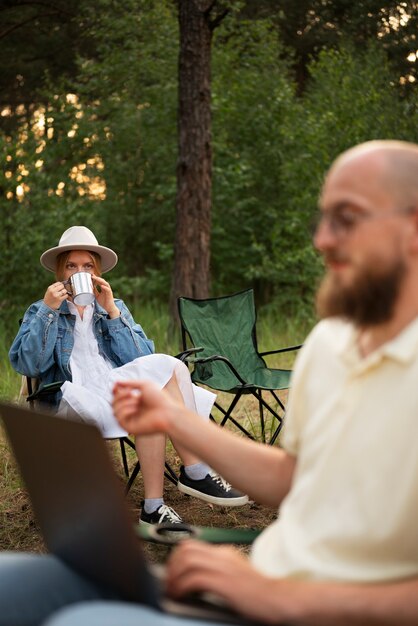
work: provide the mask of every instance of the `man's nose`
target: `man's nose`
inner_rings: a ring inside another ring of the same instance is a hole
[[[337,244],[337,238],[328,220],[325,219],[320,221],[318,225],[314,234],[313,241],[314,246],[319,252],[323,252],[335,248]]]

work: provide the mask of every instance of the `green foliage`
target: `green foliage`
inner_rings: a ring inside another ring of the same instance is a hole
[[[101,156],[105,168],[106,192],[101,221],[107,243],[121,252],[118,273],[133,275],[144,274],[151,258],[154,266],[159,265],[159,256],[156,252],[156,244],[172,242],[174,235],[175,164],[176,154],[176,106],[178,37],[176,17],[171,4],[167,1],[131,0],[124,4],[124,11],[115,15],[113,2],[101,0],[102,12],[98,20],[96,7],[90,8],[87,15],[91,36],[96,42],[97,56],[93,59],[82,59],[77,93],[81,96],[86,113],[83,134],[90,137],[92,133],[98,138],[95,148]]]
[[[323,51],[316,62],[311,63],[310,70],[311,78],[309,86],[303,98],[299,99],[281,126],[282,148],[286,157],[281,168],[280,177],[285,193],[286,202],[283,208],[282,220],[278,221],[273,233],[274,254],[266,260],[265,271],[280,289],[276,295],[285,304],[299,309],[309,308],[318,277],[321,272],[321,263],[313,251],[310,228],[316,209],[322,181],[324,174],[335,157],[350,146],[372,139],[394,138],[417,141],[417,128],[411,109],[415,104],[400,99],[395,85],[393,71],[383,50],[374,44],[360,52],[348,46],[338,50]]]
[[[44,79],[48,74],[54,81],[63,75],[72,76],[77,74],[76,56],[79,49],[90,48],[88,40],[83,39],[83,28],[78,19],[83,0],[56,0],[47,4],[43,2],[28,2],[16,0],[2,0],[1,5],[1,44],[0,67],[0,91],[2,95],[2,105],[17,107],[22,104],[29,106],[33,104],[37,105],[44,102],[40,94],[44,84]],[[16,117],[7,117],[0,120],[3,128],[15,128]],[[22,112],[15,111],[17,119]]]
[[[405,91],[412,90],[415,84],[409,81],[409,77],[418,78],[418,66],[407,58],[416,51],[416,35],[418,24],[417,0],[358,0],[354,2],[347,0],[300,0],[296,2],[292,0],[259,0],[255,1],[247,0],[243,8],[242,15],[251,19],[259,19],[266,16],[271,20],[278,32],[286,53],[292,55],[292,69],[298,85],[298,90],[301,94],[309,82],[309,64],[323,49],[337,49],[347,42],[351,42],[354,48],[360,50],[373,41],[378,41],[380,47],[385,50],[392,63],[397,84],[400,80]]]
[[[22,379],[12,368],[9,362],[8,356],[8,352],[11,342],[10,336],[4,331],[4,325],[0,325],[0,400],[5,401],[17,401],[19,394],[20,387]]]
[[[241,289],[251,282],[264,280],[260,269],[264,258],[271,254],[271,231],[281,212],[281,187],[279,175],[283,154],[279,138],[280,124],[290,114],[294,101],[293,85],[289,79],[286,64],[279,59],[281,48],[276,33],[267,19],[254,22],[240,22],[221,29],[215,43],[213,59],[213,119],[214,151],[213,226],[213,278],[218,292]]]
[[[146,0],[130,0],[124,4],[124,12],[115,12],[114,2],[100,0],[100,11],[84,5],[79,18],[83,23],[83,34],[92,44],[94,55],[79,57],[78,79],[45,82],[41,100],[48,104],[20,115],[16,132],[12,135],[0,137],[3,158],[12,177],[2,180],[10,197],[0,209],[4,227],[0,237],[7,251],[7,261],[0,270],[1,292],[0,307],[13,328],[29,302],[42,297],[46,286],[53,278],[41,270],[37,260],[43,251],[56,243],[64,229],[73,224],[80,223],[92,228],[99,240],[118,251],[121,262],[110,278],[130,284],[126,298],[134,303],[144,294],[143,276],[151,277],[152,282],[145,291],[150,296],[169,292],[169,274],[166,264],[171,262],[174,231],[175,166],[176,152],[176,62],[178,42],[176,17],[170,2],[150,2]],[[20,199],[16,194],[16,186],[21,176],[18,169],[24,166],[28,173],[23,177],[28,191]],[[42,117],[46,125],[41,128],[35,124]]]
[[[417,94],[400,91],[398,64],[393,65],[393,49],[374,38],[375,2],[370,23],[362,24],[363,47],[356,49],[356,27],[362,10],[345,3],[346,27],[336,5],[304,2],[297,5],[270,3],[264,0],[255,6],[240,1],[214,32],[212,64],[213,156],[212,282],[214,296],[254,285],[259,303],[273,302],[291,318],[312,319],[312,294],[322,268],[311,244],[310,224],[315,213],[322,179],[333,158],[345,148],[367,139],[393,137],[417,141]],[[15,332],[18,319],[30,302],[41,298],[53,275],[41,270],[37,259],[46,248],[55,245],[64,229],[77,222],[92,228],[100,241],[118,251],[120,262],[109,277],[116,294],[135,308],[147,301],[167,303],[173,254],[177,145],[177,77],[178,25],[172,0],[127,0],[122,8],[111,0],[99,0],[95,3],[77,2],[78,14],[71,17],[80,27],[61,81],[55,71],[43,75],[33,101],[40,104],[17,108],[14,115],[1,117],[0,152],[3,163],[0,180],[4,201],[0,204],[2,263],[0,267],[0,312],[10,334]],[[325,38],[326,24],[315,22],[318,50],[307,66],[310,72],[303,95],[297,92],[292,67],[298,52],[288,55],[290,31],[284,36],[284,19],[289,11],[289,28],[306,21],[311,4],[319,21],[325,14],[329,24],[335,24],[336,38]],[[347,44],[337,48],[345,31]],[[19,196],[16,191],[21,184],[26,192]]]

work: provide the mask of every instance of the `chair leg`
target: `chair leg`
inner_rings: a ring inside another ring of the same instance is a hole
[[[228,419],[232,419],[231,416],[232,412],[237,404],[242,394],[238,392],[235,396],[231,403],[226,411],[217,403],[215,403],[215,405],[224,414],[224,418],[222,420],[220,424],[222,428],[228,420]]]
[[[270,440],[269,444],[272,445],[274,444],[282,428],[283,424],[283,419],[280,424],[277,427],[275,431]]]
[[[283,424],[283,417],[268,404],[263,397],[260,389],[249,391],[257,400],[259,405],[259,410],[261,430],[261,439],[263,443],[266,443],[265,421],[264,408],[278,421],[278,425],[269,442],[269,445],[273,445],[279,434]],[[225,409],[215,401],[214,405],[224,416],[219,424],[222,428],[229,419],[245,436],[253,440],[257,439],[235,419],[232,414],[243,393],[238,391],[228,408]],[[282,410],[284,416],[285,407],[281,400],[273,390],[268,390]],[[215,419],[211,415],[211,419],[217,423]]]
[[[279,424],[269,442],[269,445],[272,445],[275,441],[282,427],[283,423],[283,417],[281,416],[269,406],[269,404],[263,399],[261,395],[261,391],[252,391],[253,395],[258,399],[260,404],[272,414],[277,420]],[[274,392],[270,390],[272,394],[282,409],[284,410],[284,406],[280,400]]]
[[[167,479],[175,485],[177,486],[178,479],[177,475],[171,467],[166,461],[165,463],[165,470],[164,474]]]
[[[278,396],[277,395],[272,389],[271,393],[283,411],[283,415],[280,417],[278,426],[277,427],[270,440],[270,445],[274,444],[277,438],[280,433],[284,423],[285,407]]]
[[[285,407],[283,403],[281,401],[277,394],[272,390],[270,390],[271,395],[272,395],[283,411],[283,414],[285,411]]]
[[[140,470],[140,465],[139,461],[137,461],[126,485],[125,493],[128,494],[129,491],[138,474]]]
[[[223,409],[216,401],[215,404],[216,407],[224,416],[222,420],[219,425],[223,427],[229,419],[245,436],[255,441],[255,437],[247,430],[232,416],[232,412],[243,394],[238,392],[231,403],[227,410]]]
[[[262,393],[260,390],[259,407],[260,420],[261,428],[261,439],[264,444],[265,442],[265,424],[263,408],[262,397]]]
[[[127,478],[129,475],[129,470],[126,453],[125,446],[125,438],[120,438],[119,440],[121,453],[123,466],[125,475]]]
[[[257,399],[259,407],[260,422],[261,428],[261,441],[266,444],[265,419],[264,409],[268,411],[277,421],[278,425],[269,441],[269,445],[273,445],[279,434],[283,424],[283,419],[286,408],[276,393],[272,390],[268,390],[283,412],[283,417],[269,405],[263,397],[261,389],[254,390],[252,389],[248,391]],[[214,405],[223,415],[222,421],[218,422],[211,414],[210,418],[222,427],[226,424],[229,419],[244,435],[253,440],[257,439],[235,419],[231,414],[237,405],[243,394],[242,392],[237,392],[228,408],[224,409],[219,403],[215,401]]]

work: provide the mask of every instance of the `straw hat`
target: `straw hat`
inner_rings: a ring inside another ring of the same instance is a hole
[[[46,251],[40,256],[40,262],[43,267],[48,270],[54,272],[56,268],[56,259],[59,254],[66,251],[77,250],[85,250],[97,253],[101,258],[102,272],[109,271],[117,264],[118,258],[116,253],[109,248],[99,245],[94,233],[86,227],[82,226],[74,226],[67,229],[62,235],[57,246]]]

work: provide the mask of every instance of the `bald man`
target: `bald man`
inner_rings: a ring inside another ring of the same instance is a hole
[[[326,177],[320,199],[320,213],[314,243],[325,260],[326,272],[317,296],[318,314],[324,319],[313,329],[297,359],[281,448],[267,447],[236,436],[212,423],[202,423],[150,384],[134,381],[116,384],[113,409],[122,427],[137,435],[162,432],[181,442],[238,488],[260,503],[280,508],[278,518],[256,540],[249,559],[236,549],[187,540],[172,553],[168,565],[168,590],[175,599],[200,589],[215,593],[244,616],[265,624],[344,625],[402,625],[418,623],[418,366],[418,146],[396,141],[376,141],[359,145],[337,158]],[[158,626],[160,615],[125,603],[97,602],[72,607],[50,619],[47,626]],[[31,583],[18,556],[8,568],[0,561],[0,580],[21,581],[12,598],[23,605]],[[164,626],[203,625],[203,621],[188,621],[166,616]],[[0,584],[0,605],[3,610],[11,591]],[[86,584],[79,580],[79,599],[86,599]],[[64,587],[66,578],[61,571],[54,584]]]

